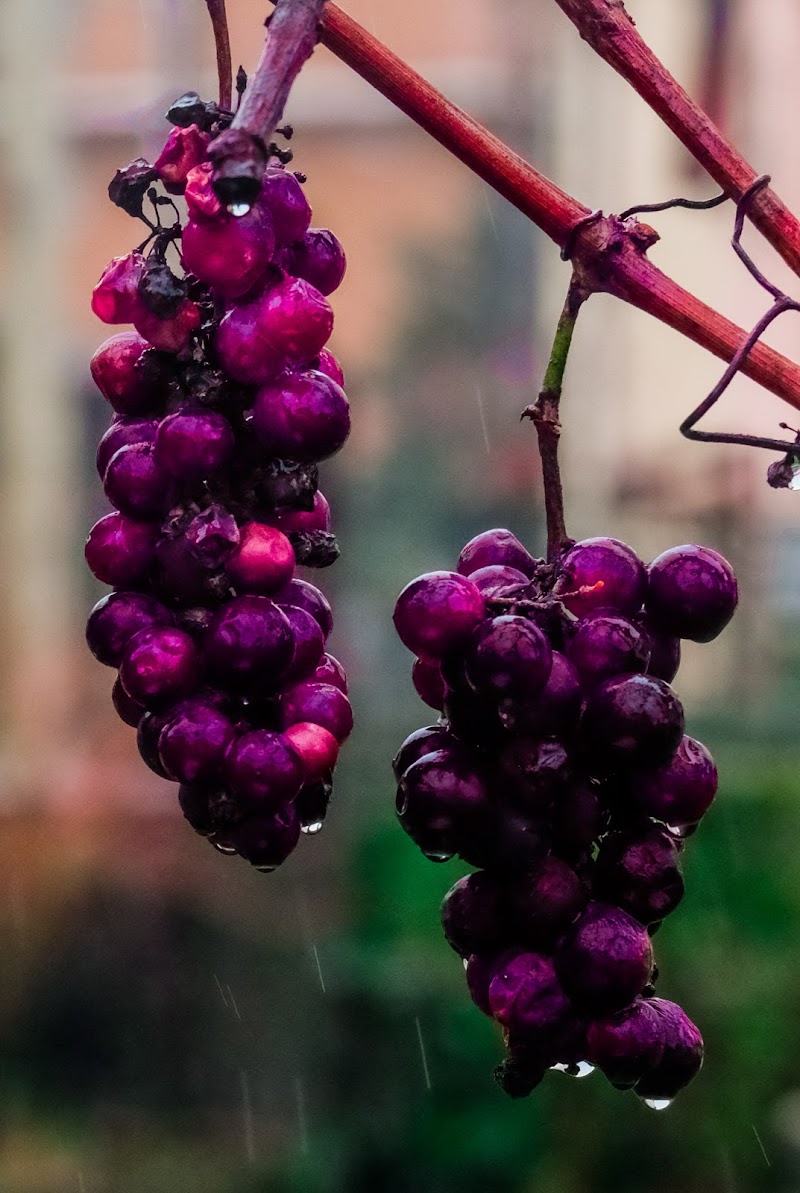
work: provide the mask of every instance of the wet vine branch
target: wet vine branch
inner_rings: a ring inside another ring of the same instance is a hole
[[[233,88],[231,50],[225,0],[205,0],[211,20],[216,49],[217,68],[219,83],[219,105],[224,112],[231,109]]]

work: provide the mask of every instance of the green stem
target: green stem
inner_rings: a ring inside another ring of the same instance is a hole
[[[563,493],[558,456],[558,449],[561,430],[559,411],[564,377],[578,314],[589,293],[579,283],[573,273],[564,307],[558,323],[542,388],[536,403],[523,411],[523,417],[530,417],[536,428],[542,466],[547,533],[547,557],[550,564],[557,561],[568,538],[565,525]]]

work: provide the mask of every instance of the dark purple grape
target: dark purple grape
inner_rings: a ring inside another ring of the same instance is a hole
[[[471,997],[476,1006],[488,1016],[493,1017],[488,995],[490,983],[495,974],[505,963],[516,955],[519,950],[507,949],[499,953],[493,952],[486,954],[473,954],[467,960],[465,972],[468,989]]]
[[[166,626],[155,626],[140,630],[128,642],[120,667],[120,680],[127,694],[150,710],[157,710],[188,696],[198,685],[200,674],[200,661],[196,645],[190,635],[179,629]]]
[[[603,537],[582,540],[568,550],[561,562],[560,575],[555,591],[569,611],[582,618],[593,609],[608,607],[630,616],[640,609],[645,596],[647,577],[644,565],[630,547],[616,539]]]
[[[441,910],[442,924],[445,937],[452,948],[464,958],[474,953],[484,953],[500,949],[511,942],[511,923],[504,904],[504,890],[494,875],[483,871],[467,875],[458,880],[445,896]]]
[[[259,205],[265,207],[269,213],[273,224],[276,239],[278,246],[290,246],[302,241],[309,227],[312,216],[311,208],[299,181],[293,173],[282,168],[270,166],[264,175]]]
[[[224,212],[216,219],[191,219],[183,229],[181,246],[185,267],[196,277],[207,284],[221,297],[228,300],[241,298],[254,288],[267,274],[275,247],[275,237],[269,213],[261,205],[255,205],[246,215],[237,218]]]
[[[283,863],[296,847],[299,840],[301,828],[299,816],[295,804],[289,803],[271,814],[245,820],[243,824],[230,832],[230,840],[238,853],[260,871],[270,872]]]
[[[661,1018],[661,1036],[664,1048],[660,1061],[636,1085],[635,1092],[641,1098],[650,1102],[668,1102],[692,1081],[702,1066],[704,1050],[703,1038],[697,1028],[679,1006],[665,999],[648,999],[651,1008]]]
[[[170,490],[169,479],[157,463],[154,443],[137,443],[120,448],[110,459],[104,476],[104,489],[109,502],[122,513],[132,518],[145,519],[154,517],[162,511],[167,503]]]
[[[206,635],[204,645],[209,667],[224,680],[234,683],[248,683],[259,678],[277,682],[291,665],[294,649],[294,639],[290,623],[282,610],[267,597],[254,595],[234,597],[216,612]]]
[[[570,1003],[559,981],[553,960],[541,954],[529,952],[517,954],[497,969],[489,984],[488,999],[494,1018],[518,1037],[524,1038],[527,1046],[541,1052],[544,1057],[552,1048],[572,1018]]]
[[[681,659],[681,643],[679,638],[662,632],[655,628],[646,614],[639,614],[634,619],[635,624],[639,626],[649,640],[651,649],[650,658],[647,668],[647,673],[666,682],[671,683],[679,670]]]
[[[584,779],[572,783],[561,795],[554,808],[553,826],[553,849],[561,858],[574,863],[582,861],[590,854],[594,843],[605,830],[607,817],[602,801],[600,787]]]
[[[346,673],[341,663],[329,653],[324,653],[312,677],[313,682],[326,684],[338,687],[346,696],[348,693],[348,682]]]
[[[529,577],[516,568],[502,565],[490,565],[470,573],[469,578],[488,601],[495,597],[502,595],[511,596],[516,590],[529,584]]]
[[[150,770],[163,779],[170,779],[161,762],[158,746],[160,736],[170,717],[170,712],[163,714],[148,712],[142,717],[137,728],[137,747],[141,757]]]
[[[637,809],[672,826],[681,827],[696,824],[709,808],[717,791],[718,779],[716,766],[710,753],[702,743],[688,736],[684,736],[673,758],[663,768],[633,776],[631,782],[631,801]]]
[[[287,271],[294,276],[304,278],[326,296],[334,292],[342,282],[346,269],[346,258],[342,245],[336,236],[328,229],[309,228],[303,239],[289,248],[281,259]]]
[[[730,564],[717,551],[696,545],[683,545],[666,551],[655,559],[649,567],[646,603],[647,612],[654,626],[669,634],[699,642],[709,642],[718,636],[731,619],[738,603],[738,588],[736,578]]]
[[[137,521],[118,512],[114,512],[102,517],[92,528],[85,544],[85,558],[92,573],[102,582],[120,588],[140,585],[146,581],[154,560],[155,548],[158,536],[158,527],[152,523]]]
[[[582,706],[582,690],[578,673],[570,661],[560,652],[553,650],[551,670],[546,684],[537,698],[523,701],[508,699],[501,702],[499,709],[500,718],[505,728],[514,733],[543,737],[553,735],[570,735],[577,726]]]
[[[140,308],[141,301],[138,291],[139,282],[142,276],[145,260],[141,252],[135,250],[122,257],[116,257],[111,260],[93,289],[91,301],[91,310],[100,320],[108,324],[120,324],[132,322]]]
[[[118,416],[105,433],[99,442],[96,455],[97,470],[102,481],[110,459],[117,451],[126,446],[143,443],[154,443],[160,420],[153,419]]]
[[[640,995],[651,978],[653,969],[653,954],[649,935],[643,925],[619,908],[599,902],[591,902],[564,938],[556,957],[557,970],[564,989],[576,1003],[594,1011],[622,1009]]]
[[[95,353],[90,364],[91,375],[99,390],[117,413],[131,416],[150,415],[158,405],[160,397],[146,382],[145,375],[136,367],[143,354],[149,347],[148,342],[135,332],[122,332],[113,336],[102,344]]]
[[[348,698],[335,686],[304,682],[284,690],[280,698],[279,707],[280,726],[283,730],[300,723],[312,723],[325,728],[341,743],[348,737],[353,727],[353,714]]]
[[[172,127],[164,146],[153,164],[166,191],[172,194],[184,194],[189,173],[203,162],[206,156],[210,135],[202,130],[194,123],[186,127]]]
[[[552,666],[552,652],[548,641],[543,632],[525,618],[512,615],[503,615],[485,621],[476,628],[464,646],[465,671],[468,682],[479,693],[500,698],[511,696],[530,698],[537,696],[545,686]]]
[[[524,738],[516,738],[507,744],[498,755],[494,775],[498,794],[502,799],[515,805],[528,814],[545,815],[571,779],[571,766],[567,752],[562,744],[553,738],[541,741]]]
[[[514,875],[506,889],[506,905],[512,924],[513,939],[521,945],[548,950],[576,918],[586,905],[588,898],[587,892],[574,870],[556,857],[547,857],[533,869]]]
[[[92,653],[97,660],[107,666],[118,667],[130,640],[139,630],[158,625],[172,625],[172,616],[167,608],[154,598],[142,593],[117,591],[107,595],[96,604],[89,617],[86,629],[86,639]]]
[[[199,560],[190,542],[184,534],[175,538],[162,537],[155,549],[152,579],[154,587],[162,598],[172,603],[189,604],[217,604],[226,592],[219,579],[220,574],[206,568]]]
[[[440,667],[434,663],[421,659],[416,659],[412,668],[412,683],[418,695],[430,707],[441,712],[444,706],[445,696],[445,686]]]
[[[495,703],[481,696],[469,689],[452,690],[448,688],[445,695],[444,714],[451,731],[466,748],[498,746],[502,735],[502,728]]]
[[[485,602],[478,590],[468,579],[454,572],[438,571],[422,575],[405,587],[397,599],[393,618],[396,631],[403,642],[416,656],[434,660],[441,659],[448,651],[463,644],[485,616]]]
[[[330,604],[322,592],[315,586],[304,580],[295,578],[274,598],[280,606],[295,606],[309,612],[319,623],[326,641],[333,629],[333,616]]]
[[[178,800],[184,816],[192,828],[201,836],[210,836],[214,830],[214,823],[209,804],[209,791],[205,787],[182,784],[179,789]]]
[[[684,894],[684,884],[679,865],[679,854],[674,840],[667,831],[657,825],[647,825],[641,828],[632,828],[611,833],[601,843],[594,869],[594,888],[596,897],[618,905],[645,925],[662,920],[678,906]]]
[[[137,727],[146,713],[145,707],[128,696],[117,677],[112,689],[112,702],[116,712],[124,723],[134,728]]]
[[[682,705],[670,687],[662,681],[645,675],[622,675],[606,681],[590,694],[581,723],[582,740],[593,761],[600,765],[632,767],[656,767],[664,764],[673,756],[683,736],[684,718]]]
[[[459,743],[444,725],[434,725],[419,729],[408,736],[401,746],[392,763],[395,776],[398,782],[408,768],[425,755],[442,750],[458,750]]]
[[[400,781],[396,803],[397,814],[401,825],[425,855],[438,860],[451,856],[459,850],[459,845],[486,810],[487,800],[484,784],[479,776],[461,754],[447,750],[440,750],[423,757],[406,769]]]
[[[251,302],[230,308],[218,327],[215,344],[219,363],[231,378],[244,384],[263,384],[276,378],[287,363],[307,361],[318,355],[330,336],[333,324],[332,308],[323,295],[306,281],[288,277],[267,288],[258,298]]]
[[[309,371],[283,376],[258,390],[253,408],[253,428],[260,441],[272,455],[304,462],[316,462],[329,458],[341,449],[350,433],[350,408],[344,391],[322,372]]]
[[[185,407],[162,420],[156,437],[155,456],[159,468],[165,473],[183,482],[203,480],[224,468],[231,459],[234,449],[234,435],[229,421],[220,413],[202,408]]]
[[[664,1051],[663,1033],[661,1018],[653,1006],[654,1000],[639,998],[627,1008],[611,1016],[591,1021],[587,1031],[587,1059],[601,1070],[611,1083],[618,1088],[630,1088],[658,1066]]]
[[[621,673],[631,674],[646,671],[650,660],[651,648],[649,640],[640,628],[621,614],[603,609],[592,612],[580,620],[568,648],[568,657],[578,672],[584,686],[588,688]]]
[[[224,764],[228,785],[233,792],[248,800],[276,807],[297,795],[303,785],[304,777],[301,757],[284,734],[260,730],[254,730],[239,737],[229,750]]]
[[[307,680],[313,683],[320,683],[315,674],[324,654],[324,638],[321,628],[315,618],[305,610],[292,606],[288,606],[283,610],[291,626],[294,637],[294,654],[292,663],[284,678],[284,683],[291,685]]]
[[[457,570],[460,574],[471,577],[473,573],[490,566],[501,566],[515,569],[529,578],[533,576],[537,563],[516,536],[508,530],[498,528],[483,532],[469,541],[462,550],[458,560]]]
[[[169,777],[185,784],[211,784],[220,777],[226,752],[236,738],[236,728],[215,702],[199,697],[180,703],[173,711],[159,738],[159,753],[163,767]]]
[[[550,848],[550,831],[548,823],[540,817],[529,815],[515,808],[503,808],[491,803],[464,834],[459,847],[459,856],[470,865],[508,874],[532,868],[540,863]]]

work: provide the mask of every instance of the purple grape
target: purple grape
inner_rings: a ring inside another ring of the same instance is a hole
[[[287,277],[274,285],[252,302],[231,308],[221,321],[216,336],[216,351],[220,365],[234,380],[247,384],[262,384],[276,378],[287,362],[300,363],[311,359],[319,353],[331,334],[333,319],[331,307],[323,295],[307,282]]]
[[[159,397],[146,382],[145,374],[136,367],[142,356],[149,346],[146,340],[134,332],[122,332],[111,337],[98,348],[91,360],[90,367],[92,378],[100,391],[116,412],[123,415],[136,416],[151,414],[159,403]]]
[[[234,725],[216,704],[200,696],[177,705],[159,738],[159,753],[163,767],[169,777],[185,784],[212,783],[219,778],[226,752],[236,737]]]
[[[405,770],[399,784],[396,807],[400,824],[427,857],[441,861],[459,851],[460,843],[487,808],[486,790],[480,777],[461,754],[448,750],[440,750],[424,756]]]
[[[605,830],[607,818],[598,786],[586,780],[572,783],[561,795],[554,809],[553,827],[553,849],[559,856],[572,863],[580,863],[591,853],[593,845]]]
[[[666,1000],[654,998],[648,1001],[651,1009],[657,1013],[661,1021],[661,1036],[664,1048],[660,1061],[635,1085],[635,1092],[640,1098],[649,1100],[668,1101],[693,1080],[702,1066],[704,1049],[703,1039],[697,1028],[679,1006]]]
[[[650,641],[638,626],[620,614],[606,610],[597,610],[582,618],[578,623],[568,649],[568,657],[578,672],[584,687],[591,687],[618,674],[643,672],[647,670],[651,652]]]
[[[539,864],[550,848],[549,826],[544,819],[514,808],[500,808],[495,804],[490,804],[479,818],[464,831],[458,849],[459,856],[470,865],[505,874],[511,874],[533,868]]]
[[[550,735],[568,735],[577,727],[582,705],[582,691],[578,673],[570,661],[561,652],[553,651],[551,670],[544,688],[536,699],[525,701],[518,701],[512,698],[501,702],[499,712],[502,723],[511,732],[542,737]]]
[[[160,351],[175,354],[181,353],[188,348],[192,335],[200,328],[202,321],[200,309],[193,301],[186,299],[180,305],[175,313],[168,317],[161,317],[142,304],[134,318],[134,325],[137,332],[147,340],[150,345]]]
[[[571,779],[572,772],[569,757],[563,745],[553,738],[541,741],[524,738],[515,738],[505,746],[497,756],[495,775],[498,793],[502,799],[515,805],[528,814],[539,816],[545,815]]]
[[[489,1003],[495,1019],[518,1036],[524,1037],[527,1046],[535,1048],[545,1054],[552,1048],[571,1019],[571,1007],[557,976],[555,966],[551,958],[532,952],[518,954],[499,967],[490,981],[488,993]]]
[[[164,508],[169,498],[169,480],[157,462],[155,445],[151,443],[137,443],[120,448],[112,457],[105,472],[104,489],[109,502],[122,513],[132,518],[145,519],[156,517]]]
[[[153,164],[165,189],[171,194],[184,194],[189,173],[204,161],[211,135],[203,131],[194,123],[185,128],[175,127],[171,129],[164,146]]]
[[[438,571],[422,575],[405,587],[397,600],[394,612],[394,625],[401,640],[416,656],[431,659],[440,659],[448,651],[464,643],[486,614],[484,598],[467,578],[452,572]]]
[[[622,675],[606,681],[590,694],[581,723],[583,741],[593,760],[602,765],[633,767],[657,767],[667,762],[673,756],[683,736],[684,718],[682,705],[670,687],[662,681],[643,675]]]
[[[169,719],[171,712],[164,714],[148,712],[140,720],[137,730],[137,748],[142,759],[151,771],[164,780],[171,778],[165,770],[161,761],[158,746],[160,735]]]
[[[179,788],[178,801],[185,818],[197,834],[207,837],[211,836],[214,830],[214,821],[209,804],[209,791],[206,787],[183,784]]]
[[[324,651],[324,636],[318,622],[305,609],[289,606],[283,611],[290,623],[294,637],[295,650],[291,666],[284,677],[284,684],[294,684],[306,680],[316,684],[323,682],[316,678],[316,671],[323,657]],[[331,686],[338,687],[338,683]]]
[[[457,567],[458,573],[471,577],[474,572],[490,566],[502,566],[517,570],[529,579],[533,576],[537,563],[516,536],[506,529],[493,529],[479,534],[467,543],[461,552]]]
[[[447,689],[445,694],[444,715],[452,732],[465,747],[472,748],[479,747],[488,748],[497,746],[502,738],[502,728],[495,703],[481,696],[469,689]]]
[[[327,348],[323,348],[314,361],[309,362],[311,367],[323,373],[327,376],[343,389],[345,388],[345,377],[344,372],[338,360]]]
[[[441,909],[442,924],[445,937],[452,948],[463,957],[499,949],[511,942],[509,918],[504,905],[504,893],[495,876],[484,871],[467,875],[457,881],[446,894]]]
[[[224,213],[216,220],[190,220],[183,229],[181,246],[185,267],[196,277],[207,284],[222,298],[229,300],[241,298],[265,278],[275,247],[275,238],[271,220],[266,209],[257,204],[245,216],[237,218]]]
[[[647,825],[642,828],[630,828],[609,834],[601,844],[594,868],[594,889],[597,897],[618,905],[645,925],[662,920],[678,906],[684,894],[684,884],[680,869],[678,850],[674,840],[667,831],[657,825]]]
[[[561,561],[560,576],[555,591],[569,610],[581,618],[594,609],[605,607],[612,608],[626,615],[632,615],[640,609],[646,593],[647,575],[643,564],[628,545],[612,538],[599,537],[582,540],[568,550]]]
[[[662,633],[653,627],[648,617],[645,615],[635,618],[636,624],[640,626],[650,642],[651,650],[650,660],[647,669],[647,673],[668,683],[673,681],[679,669],[681,660],[681,643],[678,637]]]
[[[103,481],[110,458],[124,446],[143,443],[154,443],[160,420],[153,419],[118,416],[102,437],[98,445],[96,457],[97,468],[99,476]]]
[[[557,970],[564,989],[576,1003],[598,1011],[622,1009],[639,996],[652,977],[653,955],[649,934],[642,925],[620,908],[598,902],[591,902],[563,940],[556,957]]]
[[[122,721],[131,727],[137,728],[142,719],[146,714],[146,708],[127,695],[118,677],[117,677],[112,689],[112,702],[115,710]]]
[[[183,482],[203,480],[226,466],[234,452],[234,438],[230,423],[222,414],[200,408],[185,407],[178,412],[168,415],[160,424],[156,439],[155,455],[158,466],[164,472]]]
[[[272,455],[302,462],[316,462],[329,458],[341,449],[350,433],[350,409],[344,390],[321,372],[307,371],[282,377],[258,390],[253,407],[253,428],[260,441]]]
[[[276,510],[264,515],[264,520],[267,524],[280,530],[287,536],[296,533],[308,533],[316,531],[330,532],[332,523],[330,507],[327,500],[321,491],[317,490],[313,498],[313,506],[308,510],[288,508]]]
[[[281,865],[297,846],[301,832],[299,815],[294,804],[290,803],[270,814],[249,819],[230,832],[230,840],[238,853],[260,871],[269,872]]]
[[[209,667],[224,680],[233,683],[247,683],[259,679],[276,683],[292,664],[294,641],[291,625],[282,610],[267,597],[254,595],[234,597],[216,612],[206,635],[204,646]]]
[[[145,259],[139,251],[134,250],[123,257],[116,257],[111,260],[93,289],[91,301],[91,310],[100,320],[108,324],[131,323],[140,309],[141,300],[137,291],[145,263]]]
[[[539,694],[546,684],[552,665],[552,653],[549,642],[540,629],[522,616],[503,615],[485,621],[476,628],[464,647],[466,676],[469,683],[477,692],[499,698],[510,696],[533,697]]]
[[[535,867],[512,877],[506,892],[506,904],[512,927],[513,937],[516,942],[533,948],[549,949],[586,906],[588,895],[576,872],[556,857],[548,857]]]
[[[490,983],[495,974],[507,961],[515,956],[517,951],[512,949],[506,949],[499,953],[493,952],[486,954],[473,954],[467,960],[465,972],[468,989],[471,997],[476,1006],[488,1016],[492,1018],[492,1011],[488,996]]]
[[[418,729],[406,738],[395,757],[392,764],[395,777],[398,782],[409,767],[426,755],[442,750],[458,751],[459,745],[457,741],[446,727],[439,724]]]
[[[488,601],[495,597],[502,595],[509,595],[516,589],[530,584],[529,578],[521,571],[512,567],[501,565],[490,565],[470,573],[469,578]]]
[[[666,633],[699,642],[709,642],[718,636],[732,618],[738,602],[738,586],[733,570],[725,558],[712,549],[695,545],[683,545],[664,552],[653,561],[648,570],[646,610],[654,625]]]
[[[659,770],[646,772],[633,777],[631,783],[631,797],[635,806],[647,815],[674,826],[695,825],[709,808],[717,791],[718,779],[716,766],[710,753],[702,743],[688,736],[684,736],[672,760]]]
[[[353,714],[348,698],[336,687],[314,683],[304,682],[287,689],[281,695],[279,707],[281,729],[287,729],[294,724],[309,723],[319,725],[328,730],[341,743],[348,737],[353,727]]]
[[[290,246],[302,241],[309,227],[312,216],[311,209],[297,176],[281,167],[270,166],[264,175],[259,205],[265,207],[269,213],[273,224],[276,239],[278,246]]]
[[[221,595],[227,590],[216,587],[213,573],[201,563],[186,536],[174,538],[161,538],[154,552],[153,585],[161,597],[172,602],[195,604],[218,603]]]
[[[618,1088],[630,1088],[658,1066],[664,1051],[662,1020],[653,1005],[655,1000],[638,998],[631,1006],[609,1017],[597,1019],[590,1023],[587,1033],[587,1059],[601,1070],[612,1084]]]
[[[282,262],[289,273],[296,277],[301,277],[309,282],[324,295],[329,295],[337,289],[343,280],[346,269],[346,258],[342,245],[336,236],[328,229],[309,228],[301,242],[291,245],[282,258]]]
[[[429,707],[441,712],[444,706],[445,696],[445,686],[442,676],[440,667],[423,659],[416,659],[412,668],[412,683],[418,695]]]
[[[312,677],[313,682],[330,685],[339,688],[346,696],[348,693],[348,680],[343,666],[336,658],[328,653],[324,653]],[[293,607],[289,606],[286,611],[288,616],[288,609]]]
[[[184,631],[166,626],[154,626],[139,631],[129,640],[120,667],[120,680],[127,694],[150,710],[157,710],[187,696],[196,688],[200,673],[200,662],[197,648],[191,636]]]
[[[319,623],[326,641],[333,628],[333,616],[330,604],[322,592],[315,586],[301,579],[295,578],[278,593],[275,599],[280,606],[293,606],[303,609],[311,614]]]
[[[158,528],[152,524],[134,520],[118,512],[113,512],[100,519],[91,529],[85,545],[85,557],[88,565],[95,577],[104,583],[120,588],[136,586],[145,582],[153,564]]]
[[[241,735],[228,751],[225,768],[228,783],[232,791],[248,800],[273,806],[282,806],[299,792],[304,780],[303,768],[300,756],[284,735],[263,730],[257,730]]]
[[[98,661],[108,666],[119,667],[130,639],[140,630],[157,625],[171,625],[173,620],[167,608],[153,597],[141,593],[118,591],[107,595],[96,604],[89,617],[86,629],[86,639],[92,653]]]

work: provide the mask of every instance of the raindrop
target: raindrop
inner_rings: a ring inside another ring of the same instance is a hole
[[[454,855],[450,853],[432,851],[430,852],[424,852],[423,856],[428,860],[435,863],[443,863],[451,860]]]
[[[321,831],[324,825],[324,821],[320,820],[306,825],[301,825],[301,832],[307,835],[316,835]]]
[[[646,1098],[643,1101],[645,1106],[655,1111],[663,1111],[669,1108],[672,1103],[673,1099],[669,1098],[654,1098],[650,1099]]]
[[[465,972],[468,968],[469,962],[469,960],[467,957],[463,958],[463,965]]]
[[[268,865],[258,865],[253,868],[260,873],[274,873],[277,867]]]
[[[226,856],[232,856],[237,852],[235,847],[229,844],[214,840],[211,843],[216,850]]]
[[[569,1064],[559,1063],[551,1066],[551,1070],[563,1072],[575,1078],[580,1079],[587,1077],[595,1071],[595,1066],[586,1061],[581,1061]]]
[[[251,209],[249,204],[242,202],[229,204],[227,208],[228,213],[236,218],[240,218],[248,214]]]

